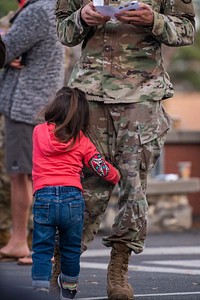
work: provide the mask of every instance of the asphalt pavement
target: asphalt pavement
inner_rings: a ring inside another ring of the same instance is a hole
[[[131,256],[129,267],[129,282],[134,287],[136,300],[200,300],[200,229],[196,229],[192,231],[168,233],[150,234],[147,236],[145,251],[141,254]],[[102,233],[100,233],[87,251],[81,256],[81,270],[79,284],[79,290],[75,299],[80,300],[103,300],[107,299],[106,292],[106,270],[109,259],[110,248],[104,247],[101,243]],[[31,291],[31,266],[21,266],[14,262],[0,262],[0,272],[1,284],[7,285],[11,290],[14,285],[19,287],[25,291]],[[13,296],[12,300],[20,300],[24,297]],[[7,300],[4,296],[0,299]]]

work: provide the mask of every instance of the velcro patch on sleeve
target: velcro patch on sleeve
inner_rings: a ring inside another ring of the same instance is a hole
[[[96,154],[90,159],[89,164],[96,174],[100,176],[100,177],[104,177],[108,175],[109,171],[109,168],[106,162],[103,157],[99,154]]]

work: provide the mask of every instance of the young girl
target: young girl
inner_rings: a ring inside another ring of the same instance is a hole
[[[56,230],[59,230],[59,244],[61,256],[61,273],[58,278],[58,283],[60,287],[60,299],[73,298],[77,291],[78,279],[80,268],[81,238],[82,236],[84,205],[84,201],[82,193],[81,176],[83,164],[93,170],[95,174],[116,185],[120,178],[119,172],[103,158],[89,138],[85,136],[89,125],[89,107],[84,93],[76,88],[64,87],[58,91],[53,102],[48,105],[44,113],[45,123],[36,126],[33,133],[33,185],[35,202],[33,207],[34,219],[33,242],[33,261],[32,272],[33,288],[37,291],[48,291],[50,284],[52,265],[51,260],[54,250]]]

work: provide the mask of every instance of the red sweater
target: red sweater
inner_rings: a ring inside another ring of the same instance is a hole
[[[78,139],[70,150],[67,149],[71,142],[65,143],[59,142],[53,133],[55,127],[54,124],[43,123],[43,124],[38,125],[34,128],[33,137],[33,169],[32,173],[33,179],[33,186],[34,192],[37,190],[47,186],[73,186],[82,189],[81,178],[82,169],[84,164],[91,169],[99,176],[112,183],[117,184],[120,178],[117,170],[103,158],[89,138],[85,136],[81,131],[80,135],[80,139]]]

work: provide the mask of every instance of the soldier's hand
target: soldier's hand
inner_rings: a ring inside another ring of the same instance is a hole
[[[103,16],[99,13],[95,11],[95,8],[91,1],[90,3],[89,3],[85,6],[82,8],[81,13],[81,17],[86,24],[90,26],[96,26],[104,24],[111,18]]]
[[[136,26],[152,26],[153,24],[154,19],[152,7],[148,5],[143,3],[140,3],[140,9],[136,10],[123,11],[118,14],[115,14],[116,19],[124,23],[128,23],[132,24]]]

